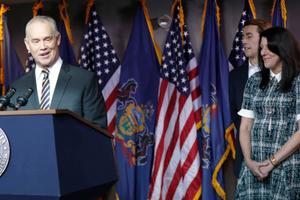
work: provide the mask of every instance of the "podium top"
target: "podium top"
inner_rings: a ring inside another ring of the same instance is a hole
[[[63,114],[72,116],[73,117],[78,120],[92,128],[97,130],[98,131],[111,138],[113,137],[111,135],[106,130],[95,125],[75,113],[71,112],[70,110],[64,109],[52,109],[48,110],[27,110],[9,111],[1,111],[0,113],[0,117],[3,116],[9,116],[28,115],[63,115]]]

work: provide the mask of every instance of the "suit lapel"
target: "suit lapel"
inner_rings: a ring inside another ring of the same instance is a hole
[[[241,73],[241,75],[242,81],[241,81],[243,84],[243,88],[244,88],[248,79],[249,68],[248,63],[247,61],[247,64],[245,66],[241,66],[243,67],[242,70],[243,68],[243,73]]]
[[[68,84],[72,76],[69,73],[69,66],[65,64],[63,64],[60,71],[56,86],[52,99],[51,105],[50,107],[54,109],[58,108],[58,106],[66,90]]]
[[[27,109],[39,109],[40,106],[39,103],[36,84],[35,70],[34,69],[30,71],[27,76],[27,81],[24,82],[26,82],[23,93],[25,93],[29,87],[30,88],[33,89],[33,92],[26,106]]]

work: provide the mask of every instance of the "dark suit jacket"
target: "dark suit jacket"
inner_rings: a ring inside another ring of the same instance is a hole
[[[245,63],[245,64],[232,70],[229,75],[229,96],[230,102],[231,118],[237,130],[236,147],[236,158],[234,166],[234,173],[237,178],[238,176],[241,168],[241,164],[243,160],[243,156],[239,140],[239,130],[241,119],[241,118],[237,113],[241,108],[243,99],[243,95],[245,86],[248,79],[248,62]]]
[[[106,128],[107,124],[106,119],[105,103],[103,98],[100,92],[95,73],[90,72],[84,69],[78,67],[63,63],[60,71],[55,90],[53,95],[51,104],[50,109],[68,109],[74,112],[102,128]],[[35,70],[34,69],[14,82],[11,86],[16,89],[16,93],[13,97],[11,102],[15,103],[17,97],[22,95],[26,92],[28,88],[32,88],[34,90],[28,101],[26,106],[19,108],[23,110],[36,109],[40,108],[36,86]]]

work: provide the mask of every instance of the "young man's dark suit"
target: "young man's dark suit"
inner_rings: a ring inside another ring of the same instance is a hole
[[[245,86],[248,79],[248,62],[246,62],[241,66],[236,68],[230,72],[229,77],[229,96],[230,102],[231,118],[237,130],[236,147],[236,159],[234,163],[234,173],[237,178],[238,176],[241,168],[241,164],[243,160],[243,156],[239,140],[239,130],[241,119],[241,118],[237,113],[241,108],[243,99],[243,95]]]
[[[84,69],[64,63],[63,63],[61,68],[54,93],[51,102],[50,109],[68,109],[74,112],[102,128],[106,128],[106,116],[105,103],[103,98],[99,90],[97,79],[95,73],[90,72]],[[26,106],[19,108],[25,110],[36,109],[40,109],[40,106],[36,86],[35,70],[32,70],[13,83],[11,86],[16,89],[16,94],[12,97],[12,102],[15,103],[17,97],[22,95],[26,92],[28,88],[33,88],[33,93],[30,97],[28,102]]]

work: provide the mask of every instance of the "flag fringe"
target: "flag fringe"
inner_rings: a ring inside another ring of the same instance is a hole
[[[216,0],[215,0],[216,10],[216,16],[218,28],[219,31],[220,29],[220,19],[221,21],[220,9],[218,5]]]
[[[91,7],[94,5],[94,0],[88,0],[87,6],[86,9],[85,24],[87,24],[89,19]]]
[[[236,151],[234,141],[234,132],[235,126],[233,122],[226,130],[225,137],[227,141],[230,146],[231,151],[233,159],[237,158],[236,157]]]
[[[178,2],[180,7],[179,13],[180,19],[180,23],[181,33],[183,33],[184,17],[183,7],[182,4],[182,0],[174,0],[174,1],[171,7],[171,16],[173,16],[174,11],[175,7],[177,4]]]
[[[181,32],[182,42],[184,40],[183,38],[184,30],[183,32],[184,20],[184,13],[183,9],[182,2],[183,1],[179,0],[180,7],[179,11],[180,21],[180,26]]]
[[[287,24],[287,11],[285,3],[285,0],[280,0],[281,18],[282,17],[284,25],[284,28],[286,28]],[[272,20],[274,17],[275,8],[277,1],[277,0],[274,0],[273,3],[271,13]]]
[[[162,55],[161,51],[158,45],[155,40],[153,29],[152,23],[151,23],[148,10],[146,3],[146,1],[144,0],[140,0],[141,5],[146,19],[146,21],[148,28],[152,41],[156,54],[158,60],[160,65],[161,65]]]
[[[64,23],[65,28],[67,33],[68,39],[71,44],[73,44],[74,40],[73,39],[70,23],[70,21],[67,11],[67,4],[66,0],[63,0],[61,4],[59,4],[59,10],[60,16]]]
[[[196,126],[197,130],[199,130],[202,126],[202,121],[201,121],[197,123]]]
[[[229,154],[231,150],[234,157],[235,159],[235,151],[232,137],[229,135],[233,135],[230,133],[234,131],[234,126],[232,123],[226,130],[225,137],[227,140],[228,144],[225,151],[217,165],[213,173],[212,182],[212,184],[218,195],[224,200],[226,200],[226,194],[224,190],[220,184],[217,179],[217,176],[224,163],[227,159],[229,155]]]
[[[5,86],[4,63],[4,31],[3,16],[8,10],[9,9],[7,5],[1,4],[0,15],[0,55],[1,59],[0,68],[0,83],[2,86],[2,94],[0,95],[4,95],[5,93]]]
[[[287,11],[285,3],[285,0],[281,0],[280,7],[281,5],[281,14],[284,24],[285,29],[287,26]]]
[[[205,21],[207,8],[207,2],[208,4],[207,0],[205,0],[204,5],[202,16],[201,22],[202,20],[202,27],[201,31],[202,37],[203,39],[205,25]]]
[[[194,196],[193,200],[199,200],[202,194],[202,186],[200,186],[200,187],[196,194],[195,193],[195,198]]]
[[[204,31],[205,25],[205,21],[207,9],[207,2],[208,4],[207,0],[205,0],[203,11],[202,16],[202,20],[201,18],[202,24],[202,32],[201,30],[202,38],[203,38]],[[219,31],[220,29],[220,9],[216,1],[215,0],[216,10],[216,16],[218,28]]]
[[[179,0],[174,0],[172,4],[171,9],[170,15],[173,16],[175,7],[178,1],[179,3]]]
[[[181,33],[182,43],[183,41],[183,36],[184,32],[183,34],[184,18],[184,14],[183,10],[182,1],[180,0],[174,0],[174,1],[171,7],[171,15],[172,17],[176,8],[176,6],[179,2],[179,7],[180,27]]]
[[[253,19],[256,19],[256,10],[254,5],[253,0],[248,0],[248,3],[253,16]]]
[[[33,13],[33,17],[37,16],[38,15],[38,11],[44,7],[43,2],[40,0],[39,1],[34,3],[34,5],[32,9]]]
[[[228,144],[226,150],[224,153],[221,159],[218,163],[213,173],[212,182],[212,184],[218,195],[224,200],[226,200],[226,194],[224,190],[220,184],[217,180],[217,175],[223,164],[227,158],[229,154],[230,150],[230,146]]]

